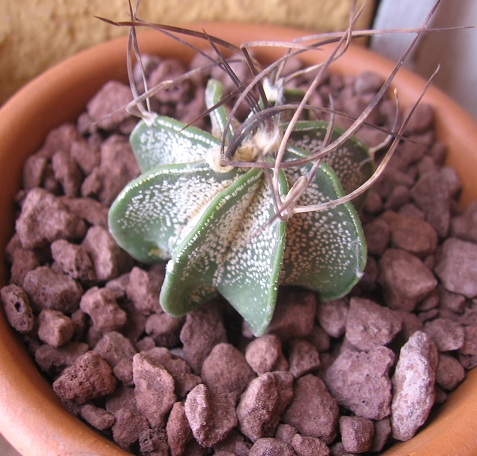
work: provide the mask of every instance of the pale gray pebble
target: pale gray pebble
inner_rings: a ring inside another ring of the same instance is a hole
[[[287,372],[281,371],[277,372],[264,373],[251,381],[242,395],[239,403],[237,407],[237,414],[240,431],[253,442],[263,437],[272,437],[279,423],[281,415],[291,400],[293,395],[293,376]]]
[[[473,298],[477,296],[477,245],[472,243],[455,238],[449,238],[443,244],[435,270],[440,279],[447,290],[454,293],[461,294],[468,298]]]
[[[225,439],[227,436],[238,423],[237,416],[235,410],[235,396],[229,393],[218,394],[212,393],[208,387],[203,384],[199,384],[188,394],[184,404],[186,416],[195,439],[204,447],[210,447]]]
[[[424,423],[434,403],[435,395],[435,373],[438,362],[438,352],[432,339],[425,332],[419,331],[412,335],[406,344],[402,347],[392,380],[393,388],[393,398],[391,408],[391,418],[392,434],[395,439],[405,441],[413,437],[417,431]]]

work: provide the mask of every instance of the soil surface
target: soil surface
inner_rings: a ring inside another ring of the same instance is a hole
[[[141,455],[336,455],[376,453],[397,440],[409,440],[425,422],[433,406],[442,402],[477,362],[477,202],[462,213],[455,211],[461,185],[455,172],[444,165],[446,147],[434,139],[432,108],[420,105],[406,130],[408,140],[401,143],[383,176],[371,190],[361,214],[369,252],[365,275],[349,295],[333,302],[319,302],[313,292],[283,287],[269,333],[254,339],[230,305],[220,298],[179,319],[164,314],[157,299],[164,276],[164,264],[149,266],[138,264],[116,245],[107,228],[108,207],[121,189],[139,172],[127,138],[137,120],[121,109],[131,98],[129,87],[112,80],[91,100],[76,124],[65,124],[50,132],[43,147],[28,159],[24,167],[23,189],[17,196],[16,232],[7,248],[11,283],[1,289],[1,298],[8,321],[22,336],[29,351],[65,407],[124,449]],[[325,105],[331,93],[336,110],[357,116],[383,83],[373,73],[354,77],[331,76],[318,88],[312,102]],[[203,111],[204,75],[157,93],[151,102],[154,111],[190,122]],[[179,76],[185,70],[179,62],[148,57],[145,66],[150,84]],[[394,122],[395,102],[385,98],[371,115],[370,122],[388,130]],[[357,135],[373,146],[384,140],[384,132],[365,126]],[[345,128],[350,120],[339,116],[336,121]],[[295,84],[304,87],[308,82],[304,77]],[[206,118],[195,123],[207,129]]]

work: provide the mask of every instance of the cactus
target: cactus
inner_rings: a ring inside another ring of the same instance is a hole
[[[375,169],[368,150],[358,139],[350,138],[326,156],[326,160],[306,160],[314,153],[341,136],[342,132],[320,121],[300,120],[294,124],[279,167],[273,169],[279,145],[287,124],[281,125],[274,119],[273,126],[256,122],[252,132],[244,137],[236,148],[233,158],[245,166],[224,165],[220,163],[221,146],[233,140],[233,123],[221,101],[222,87],[218,81],[210,80],[206,89],[206,103],[210,113],[212,134],[170,118],[154,115],[140,121],[131,135],[130,141],[142,174],[124,189],[110,208],[109,219],[110,231],[120,246],[141,262],[148,263],[167,260],[165,279],[160,294],[160,303],[165,312],[180,317],[220,293],[245,320],[253,334],[260,335],[266,331],[273,315],[279,285],[295,285],[316,291],[322,300],[335,299],[349,292],[362,275],[366,260],[366,247],[356,208],[349,202],[317,210],[292,213],[293,206],[335,202],[368,180]],[[247,167],[246,163],[256,163],[259,159],[270,166]],[[270,184],[272,179],[276,183],[277,195]]]

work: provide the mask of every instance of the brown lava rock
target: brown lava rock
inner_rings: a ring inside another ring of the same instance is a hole
[[[394,249],[387,249],[379,261],[380,273],[378,280],[382,286],[384,291],[387,304],[393,309],[412,311],[420,300],[421,300],[436,287],[437,281],[430,270],[425,266],[419,258],[402,250]]]
[[[231,393],[237,397],[242,393],[250,382],[256,375],[247,362],[243,354],[236,348],[232,345],[227,343],[220,343],[215,346],[203,363],[201,374],[203,380],[210,390],[217,393]]]
[[[397,313],[389,309],[379,305],[367,299],[356,297],[352,297],[350,302],[346,326],[346,339],[357,348],[361,350],[368,350],[378,346],[387,345],[401,329],[402,322]]]
[[[7,319],[11,326],[20,333],[30,333],[34,328],[36,320],[30,305],[28,297],[24,290],[16,285],[12,284],[6,286],[1,289],[0,294]]]
[[[332,442],[336,436],[339,416],[338,404],[328,390],[324,382],[319,378],[311,374],[309,374],[296,381],[294,386],[293,397],[289,406],[286,410],[283,416],[283,422],[294,426],[300,434],[314,437],[319,439],[328,444]]]
[[[408,126],[411,141],[401,141],[385,173],[369,193],[361,215],[369,256],[364,276],[347,297],[321,303],[314,292],[282,287],[268,333],[256,339],[223,299],[217,299],[180,319],[165,314],[158,301],[166,264],[152,266],[136,263],[116,245],[108,230],[108,206],[125,184],[140,173],[127,136],[137,121],[121,110],[111,111],[131,100],[129,89],[122,83],[110,82],[96,95],[76,124],[65,124],[50,132],[43,147],[26,161],[23,171],[24,189],[15,197],[18,205],[17,231],[5,249],[10,267],[10,284],[1,289],[2,304],[10,325],[18,331],[41,369],[67,408],[131,453],[145,456],[214,454],[218,456],[281,455],[344,455],[383,452],[391,437],[404,441],[415,434],[426,418],[434,402],[441,402],[464,378],[465,370],[477,366],[477,228],[477,202],[457,215],[455,199],[462,188],[454,171],[443,166],[446,146],[434,140],[430,107],[422,104]],[[337,109],[356,114],[380,89],[380,78],[368,73],[354,78],[334,74],[311,95],[314,101],[324,104],[331,93]],[[157,94],[151,101],[156,112],[188,121],[204,110],[202,73]],[[162,79],[173,79],[184,71],[182,63],[149,56],[143,61],[150,86]],[[384,99],[370,116],[384,129],[391,129],[395,114],[394,100]],[[374,146],[384,140],[384,133],[366,126],[357,135]],[[249,70],[244,62],[234,62],[233,67],[241,74]],[[309,85],[311,75],[304,74],[297,87]],[[295,60],[287,72],[301,68]],[[392,379],[389,375],[401,349]],[[144,83],[139,74],[134,74],[139,86]],[[349,120],[336,119],[346,127]]]
[[[269,437],[273,436],[280,420],[281,415],[291,399],[293,395],[293,376],[287,372],[272,372],[265,373],[252,380],[241,397],[237,409],[237,415],[241,432],[253,442],[263,437]]]
[[[23,248],[32,249],[45,246],[58,239],[63,239],[74,240],[81,239],[85,234],[87,227],[83,220],[70,212],[64,205],[61,200],[45,190],[38,188],[33,188],[27,195],[23,203],[21,213],[16,223],[16,230],[20,239]]]
[[[139,411],[146,417],[152,428],[161,427],[165,425],[167,416],[176,400],[174,379],[169,372],[152,358],[143,354],[136,354],[133,358],[133,381],[135,386],[134,393],[136,405]]]
[[[185,322],[180,333],[180,339],[183,344],[183,350],[186,357],[195,372],[200,372],[202,364],[213,348],[217,343],[227,342],[227,336],[224,324],[219,309],[214,303],[210,303],[195,311],[187,314]]]
[[[212,393],[205,384],[199,384],[188,395],[185,402],[185,413],[195,439],[204,447],[210,447],[225,439],[228,434],[238,423],[235,411],[235,399],[233,395],[228,393],[218,394]]]
[[[370,450],[372,445],[375,431],[373,421],[363,417],[341,416],[339,423],[340,431],[343,444],[345,450],[351,453],[364,453]]]
[[[116,385],[116,380],[112,373],[111,367],[96,353],[91,351],[82,355],[70,366],[65,368],[61,375],[53,382],[53,388],[56,394],[64,401],[72,401],[77,404],[83,404],[90,400],[102,397],[112,393],[115,389]]]
[[[352,411],[357,415],[371,419],[382,419],[390,414],[391,397],[391,381],[388,374],[394,360],[394,353],[386,347],[377,347],[365,352],[359,352],[347,350],[340,354],[325,374],[325,380],[329,389],[339,404]]]

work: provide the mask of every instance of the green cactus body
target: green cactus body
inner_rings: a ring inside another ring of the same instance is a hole
[[[220,107],[211,112],[213,135],[169,118],[157,116],[140,122],[131,135],[131,144],[143,174],[125,187],[111,207],[109,215],[110,230],[117,243],[139,261],[146,263],[168,260],[165,279],[159,298],[163,310],[173,316],[182,316],[220,293],[243,317],[254,334],[259,335],[265,332],[273,315],[279,285],[297,285],[316,291],[321,299],[334,299],[346,294],[358,281],[366,263],[366,245],[356,210],[350,202],[323,211],[298,213],[287,220],[276,218],[276,210],[266,176],[262,168],[218,167],[211,163],[220,146],[220,139],[227,125],[225,108]],[[359,141],[352,139],[332,153],[320,167],[298,202],[303,205],[335,200],[357,187],[368,178],[373,169],[367,149]],[[285,155],[285,162],[305,157],[319,147],[326,132],[326,125],[319,122],[300,122],[295,127]],[[284,199],[293,185],[312,165],[306,164],[298,167],[284,167],[278,171],[279,194]],[[221,97],[221,85],[211,80],[206,91],[207,105],[214,106]],[[230,139],[231,131],[225,136]]]

